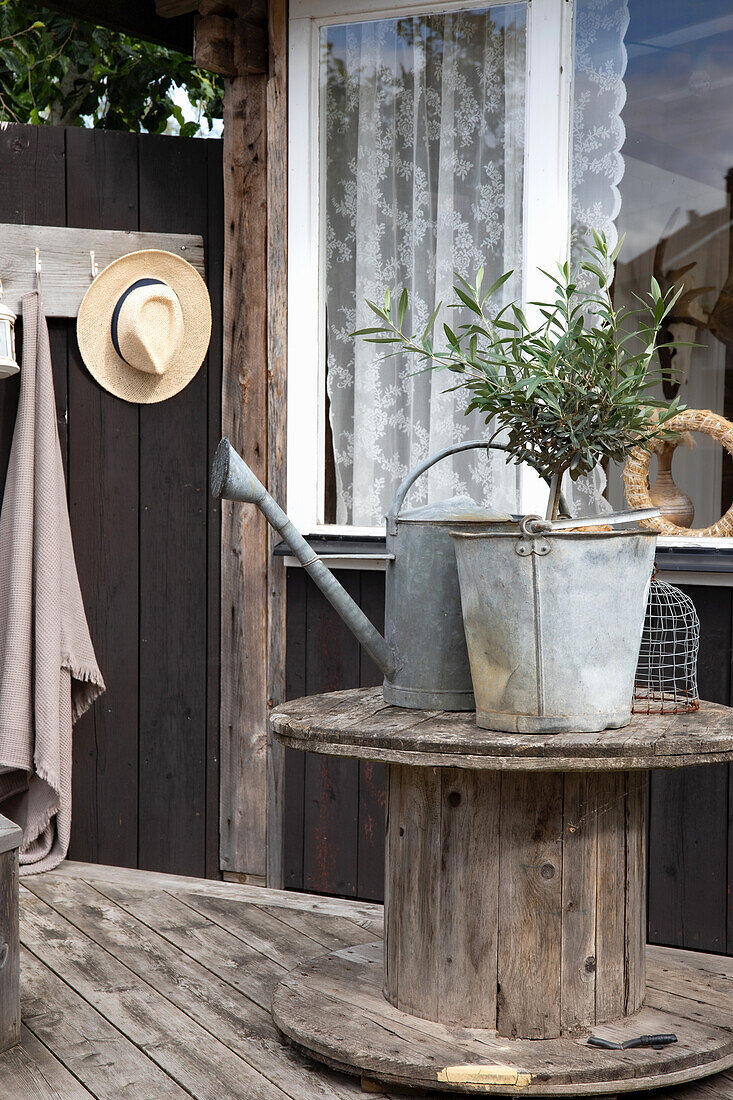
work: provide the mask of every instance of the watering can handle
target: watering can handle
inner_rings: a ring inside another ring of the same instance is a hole
[[[399,485],[387,516],[387,530],[389,535],[397,535],[396,521],[408,492],[416,480],[431,467],[443,459],[452,455],[466,450],[480,448],[506,451],[506,447],[500,444],[488,443],[482,440],[474,440],[456,444],[442,450],[427,458],[410,472]]]

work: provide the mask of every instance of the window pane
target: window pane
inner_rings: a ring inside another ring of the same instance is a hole
[[[587,90],[596,89],[598,101],[587,116],[577,154],[576,179],[585,172],[586,180],[595,173],[595,186],[602,189],[603,171],[618,174],[617,230],[626,238],[617,268],[614,295],[617,304],[634,304],[634,294],[647,290],[652,273],[666,286],[674,278],[683,280],[687,293],[675,311],[680,322],[672,326],[673,337],[702,345],[662,358],[667,398],[679,391],[681,402],[694,409],[711,409],[733,419],[733,314],[731,303],[731,202],[733,171],[733,15],[729,0],[698,0],[694,3],[644,0],[581,0],[577,9],[576,84],[579,70]],[[717,444],[700,434],[674,450],[673,480],[691,499],[694,509],[693,527],[704,527],[715,521],[733,502],[733,466]],[[616,125],[611,105],[600,110],[603,98],[617,94],[621,85],[621,154],[612,165],[601,128]],[[619,470],[610,470],[607,494],[615,506],[623,504],[623,492]],[[590,216],[582,217],[576,198],[576,237],[593,219],[592,200],[582,204]],[[576,98],[576,136],[580,116]]]
[[[445,373],[417,372],[417,362],[404,356],[381,360],[382,349],[350,337],[353,330],[373,323],[365,299],[381,299],[386,288],[408,286],[413,330],[421,330],[440,301],[450,300],[454,270],[472,279],[483,264],[486,284],[511,267],[516,274],[502,289],[502,303],[521,296],[522,204],[524,144],[526,3],[436,15],[380,20],[323,28],[321,35],[321,180],[324,233],[321,260],[325,276],[326,381],[329,421],[326,443],[326,522],[381,526],[398,481],[429,453],[461,440],[487,436],[481,418],[463,416],[464,394],[444,393],[451,380]],[[506,466],[501,455],[483,453],[444,462],[416,485],[413,502],[464,493],[503,509],[516,508],[516,469]]]

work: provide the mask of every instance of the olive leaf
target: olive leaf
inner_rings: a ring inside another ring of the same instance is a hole
[[[590,472],[603,460],[623,461],[635,446],[650,448],[655,440],[672,439],[676,434],[664,425],[682,408],[677,397],[670,403],[653,395],[661,374],[656,367],[659,333],[682,288],[663,292],[652,277],[648,293],[636,297],[638,306],[615,309],[611,293],[613,269],[622,241],[610,252],[605,234],[594,232],[593,241],[578,264],[559,263],[556,273],[542,272],[552,283],[552,300],[530,303],[539,319],[533,322],[515,301],[493,312],[487,305],[513,273],[508,270],[482,294],[483,268],[473,283],[457,274],[454,290],[457,300],[448,307],[469,312],[469,320],[457,326],[442,325],[445,345],[435,348],[431,337],[442,308],[437,308],[419,338],[406,333],[404,324],[409,305],[406,289],[401,292],[395,312],[388,292],[383,305],[367,301],[380,324],[354,333],[377,343],[393,343],[392,355],[404,351],[414,355],[430,369],[448,369],[462,379],[450,388],[467,390],[466,414],[477,410],[492,427],[491,440],[501,433],[511,459],[527,463],[558,490],[565,472],[574,480]],[[582,271],[592,277],[590,288],[578,289]]]

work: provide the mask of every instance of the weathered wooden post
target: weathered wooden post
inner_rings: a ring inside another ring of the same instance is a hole
[[[0,816],[0,1053],[20,1042],[19,950],[19,848],[22,837],[22,830],[7,818]]]
[[[286,303],[287,271],[287,0],[198,0],[195,30],[194,56],[197,66],[224,75],[224,257],[222,429],[278,499],[285,500]],[[281,827],[282,750],[267,739],[268,712],[284,695],[285,578],[283,561],[272,556],[272,537],[258,512],[222,507],[221,578],[221,733],[220,864],[226,875],[273,886],[282,886]]]

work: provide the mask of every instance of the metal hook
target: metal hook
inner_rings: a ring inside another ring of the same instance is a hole
[[[40,252],[40,248],[36,245],[35,250],[35,263],[36,285],[38,290],[40,290],[40,284],[42,268],[42,264]]]
[[[96,278],[99,272],[99,267],[97,262],[95,258],[95,250],[90,250],[89,254],[90,258],[90,273],[92,281]]]

